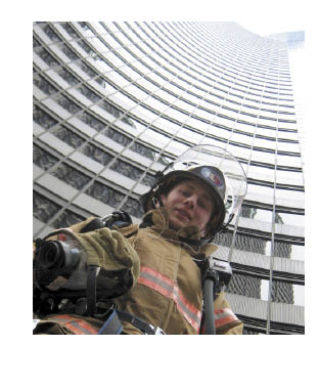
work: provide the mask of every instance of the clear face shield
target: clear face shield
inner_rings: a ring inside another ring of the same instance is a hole
[[[234,217],[239,213],[242,203],[247,191],[247,178],[241,163],[229,152],[219,147],[208,144],[201,144],[188,149],[183,153],[163,171],[165,175],[173,171],[187,171],[196,167],[203,166],[210,166],[218,168],[224,175],[226,187],[223,201],[225,206],[226,212],[224,222],[224,226],[228,225]]]

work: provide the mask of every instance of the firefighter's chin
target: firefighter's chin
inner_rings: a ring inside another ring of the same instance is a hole
[[[180,210],[176,209],[173,209],[169,214],[169,226],[175,230],[177,230],[184,227],[190,226],[192,223],[190,216]]]

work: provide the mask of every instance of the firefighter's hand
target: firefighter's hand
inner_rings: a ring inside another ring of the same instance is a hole
[[[135,275],[139,272],[140,262],[138,254],[125,237],[118,231],[107,228],[102,228],[94,231],[83,233],[73,233],[80,243],[82,247],[86,252],[88,257],[88,265],[96,265],[101,267],[107,271],[116,271],[124,269],[132,268]]]

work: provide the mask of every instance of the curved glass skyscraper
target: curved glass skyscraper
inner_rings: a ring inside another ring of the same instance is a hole
[[[216,236],[215,241],[219,246],[216,256],[230,261],[233,268],[233,277],[227,293],[230,304],[245,325],[245,333],[304,333],[304,180],[287,46],[285,42],[258,36],[233,23],[183,22],[44,23],[34,23],[34,117],[34,237],[41,237],[54,228],[70,225],[90,216],[105,216],[115,209],[127,210],[138,222],[143,214],[138,201],[140,195],[148,190],[156,173],[189,147],[203,142],[225,148],[241,162],[248,178],[248,192],[239,215],[225,233]]]

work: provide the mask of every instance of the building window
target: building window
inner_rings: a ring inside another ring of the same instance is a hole
[[[77,148],[81,146],[85,140],[70,130],[63,126],[60,127],[53,130],[52,131],[53,136],[54,135],[64,142],[71,146],[75,148]]]
[[[33,193],[33,216],[42,222],[46,223],[47,222],[60,210],[60,206],[36,192],[35,190]]]
[[[83,153],[87,156],[100,163],[105,166],[112,160],[113,156],[110,154],[95,146],[91,144],[86,144],[82,147],[81,152]]]
[[[84,192],[88,195],[108,205],[115,208],[117,210],[119,206],[124,197],[124,195],[117,191],[97,181],[96,181]]]
[[[59,90],[55,87],[38,73],[39,72],[34,71],[33,76],[33,83],[42,91],[47,95],[51,95],[57,93]]]
[[[49,169],[56,164],[59,160],[59,159],[53,156],[53,155],[37,146],[38,145],[33,145],[33,161],[36,165],[45,170]]]
[[[79,190],[86,186],[85,185],[89,183],[90,179],[90,177],[71,167],[64,163],[61,163],[57,168],[52,171],[52,175],[53,175],[63,181],[75,188]]]
[[[44,111],[38,107],[39,106],[34,105],[33,118],[33,120],[41,126],[48,130],[50,128],[56,124],[59,123]]]
[[[84,220],[86,218],[84,218],[80,215],[75,213],[68,210],[64,210],[53,222],[52,224],[54,228],[57,228],[68,227],[72,225],[76,224]]]

